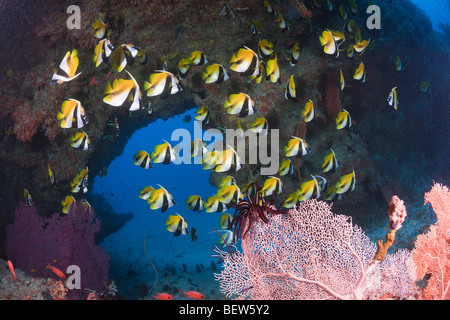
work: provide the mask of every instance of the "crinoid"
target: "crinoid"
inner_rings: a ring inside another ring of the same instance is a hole
[[[253,223],[259,219],[261,219],[264,223],[268,223],[270,215],[286,214],[289,210],[276,209],[274,205],[275,196],[271,200],[269,203],[261,194],[262,187],[258,187],[256,183],[252,183],[247,187],[246,199],[242,199],[236,204],[230,204],[230,206],[236,209],[233,218],[230,228],[232,231],[234,228],[234,233],[233,237],[235,244],[240,238],[244,239],[247,233],[251,228]],[[284,200],[280,207],[283,208]]]

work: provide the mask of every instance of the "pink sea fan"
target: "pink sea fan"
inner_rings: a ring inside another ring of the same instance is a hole
[[[448,188],[440,184],[434,184],[430,192],[425,194],[425,204],[430,203],[437,217],[437,222],[431,226],[428,232],[417,237],[412,254],[413,259],[417,267],[417,280],[420,280],[428,274],[429,278],[427,286],[422,293],[421,298],[429,300],[435,300],[450,299],[450,193]]]
[[[403,200],[400,200],[395,194],[392,198],[388,208],[389,212],[390,222],[389,229],[396,231],[401,228],[402,224],[404,221],[407,215],[406,213],[406,209],[404,205]]]
[[[351,217],[333,214],[330,209],[332,205],[316,200],[306,200],[299,208],[290,210],[286,215],[271,216],[268,224],[255,222],[247,237],[242,242],[243,253],[231,253],[224,261],[224,270],[215,276],[220,283],[221,291],[229,297],[260,299],[363,299],[379,297],[386,293],[405,298],[414,286],[414,267],[408,250],[402,250],[393,255],[387,255],[385,261],[381,262],[373,259],[377,249],[376,245],[366,236],[360,227],[352,224]]]

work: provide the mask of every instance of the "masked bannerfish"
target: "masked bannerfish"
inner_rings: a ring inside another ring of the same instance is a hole
[[[192,52],[191,52],[189,57],[188,60],[192,63],[199,66],[203,65],[209,62],[205,54],[201,51],[194,51]]]
[[[111,43],[108,37],[99,41],[94,50],[94,55],[93,60],[95,64],[97,68],[103,61],[107,62],[108,61],[114,47]]]
[[[324,159],[321,165],[321,168],[324,173],[329,172],[334,173],[336,168],[339,166],[334,150],[331,147],[331,153],[324,157]]]
[[[232,219],[233,219],[231,215],[227,213],[225,213],[221,215],[219,220],[219,224],[222,230],[223,229],[229,229],[231,226]]]
[[[289,30],[289,25],[288,25],[283,17],[279,11],[277,14],[277,19],[278,25],[281,30],[281,32],[285,32],[285,31]]]
[[[273,54],[266,64],[266,79],[273,83],[279,82],[281,74],[276,54]]]
[[[364,40],[360,41],[353,45],[355,51],[361,55],[365,52],[370,42],[370,38],[369,40]]]
[[[267,58],[274,52],[273,47],[273,43],[267,40],[268,39],[263,39],[258,42],[258,44],[259,56],[262,58]]]
[[[91,25],[94,31],[94,37],[98,39],[103,39],[106,35],[107,37],[107,31],[106,24],[100,19],[96,19]]]
[[[303,109],[302,110],[302,116],[305,122],[309,122],[313,120],[315,115],[314,109],[314,105],[312,100],[309,100],[305,105]]]
[[[32,198],[28,190],[26,189],[24,189],[24,193],[25,203],[26,206],[33,206],[33,203]]]
[[[349,128],[352,126],[352,122],[351,117],[348,111],[344,109],[341,109],[343,110],[339,113],[337,118],[336,119],[336,128],[339,130],[345,128]]]
[[[296,91],[295,86],[294,77],[292,74],[285,89],[284,97],[288,100],[295,100],[296,96]]]
[[[144,88],[147,92],[148,97],[161,95],[163,99],[171,94],[175,94],[183,89],[182,88],[176,76],[169,72],[161,70],[157,70],[149,76],[149,82],[145,81],[144,84]]]
[[[138,46],[131,44],[122,44],[111,53],[110,60],[111,68],[116,71],[120,72],[124,69],[126,65],[132,66],[141,48]]]
[[[250,129],[254,132],[259,134],[263,133],[261,134],[267,135],[268,133],[268,123],[265,117],[259,116],[261,117],[257,117],[251,124],[251,125]]]
[[[188,226],[187,222],[185,220],[182,216],[177,213],[176,215],[169,215],[168,219],[166,220],[165,225],[167,225],[167,229],[168,231],[173,233],[174,237],[175,236],[185,235],[189,233]]]
[[[344,21],[347,20],[350,15],[350,10],[347,6],[343,5],[341,5],[338,10],[340,14]]]
[[[55,70],[53,74],[52,79],[50,84],[52,85],[70,81],[77,77],[82,73],[75,74],[79,64],[78,52],[75,48],[71,51],[72,52],[68,51],[60,64],[58,69]]]
[[[292,48],[290,53],[290,57],[289,62],[290,60],[290,66],[295,66],[298,62],[300,55],[300,47],[298,42],[296,42]]]
[[[172,196],[165,188],[158,184],[160,188],[158,189],[154,189],[151,193],[150,197],[147,200],[147,205],[148,203],[150,205],[150,209],[154,210],[161,209],[162,212],[164,212],[169,208],[176,204]]]
[[[299,205],[300,204],[299,197],[300,190],[297,189],[296,192],[292,193],[287,196],[286,197],[284,201],[284,207],[289,209],[294,208],[294,207]]]
[[[69,99],[64,101],[61,107],[61,112],[57,113],[57,118],[60,122],[61,128],[81,128],[88,123],[85,111],[79,100]]]
[[[366,79],[366,74],[365,67],[363,62],[360,62],[360,63],[356,70],[355,69],[354,79],[358,80],[362,80],[362,83],[364,83]]]
[[[201,196],[197,195],[191,195],[185,201],[185,202],[187,205],[187,209],[195,211],[200,211],[204,209],[205,207],[205,202]]]
[[[156,189],[151,186],[146,186],[139,190],[139,198],[146,200],[150,198],[151,194],[151,193]]]
[[[106,95],[103,100],[107,104],[117,107],[124,106],[130,106],[128,111],[135,111],[140,109],[141,105],[142,93],[139,86],[137,82],[131,74],[126,70],[127,74],[130,76],[131,80],[121,79],[115,79],[112,85],[108,81],[104,94]]]
[[[341,176],[339,180],[335,185],[336,193],[339,194],[343,194],[341,195],[347,194],[353,191],[355,187],[355,172],[354,169],[351,173]]]
[[[355,52],[354,48],[352,44],[350,44],[347,49],[347,57],[352,58],[354,57],[354,52]]]
[[[209,120],[209,109],[207,106],[203,105],[199,107],[198,107],[196,111],[196,116],[193,118],[196,120],[204,122],[206,124],[208,124]]]
[[[145,169],[149,169],[152,167],[151,164],[151,160],[150,156],[147,152],[143,150],[139,150],[133,157],[134,163],[136,166],[139,166]]]
[[[72,194],[73,193],[86,193],[88,190],[87,186],[88,176],[88,168],[86,167],[87,168],[82,169],[74,178],[70,184]]]
[[[70,195],[68,195],[61,201],[62,209],[62,213],[66,214],[70,213],[72,207],[75,202],[76,204],[76,201],[74,197]]]
[[[229,79],[229,76],[227,72],[224,67],[220,64],[212,64],[208,66],[205,69],[204,73],[202,74],[202,78],[205,82],[206,83],[217,83],[219,84]]]
[[[295,156],[299,158],[305,155],[310,151],[308,143],[303,139],[294,136],[293,135],[289,141],[288,140],[287,146],[284,147],[284,149],[286,157],[291,157]]]
[[[397,90],[396,92],[397,87],[394,87],[391,91],[389,95],[387,100],[390,106],[394,107],[395,110],[397,110],[398,105]]]
[[[49,162],[48,164],[48,169],[47,167],[49,178],[50,178],[51,186],[52,188],[56,186],[56,180],[53,172],[51,168]]]
[[[289,159],[288,159],[281,162],[280,165],[278,172],[280,176],[291,175],[293,174],[294,169],[292,163]]]
[[[318,198],[321,196],[320,187],[318,182],[314,176],[311,177],[314,179],[302,183],[298,192],[299,196],[298,201],[304,201],[311,198]]]
[[[234,172],[240,170],[242,166],[238,155],[236,151],[231,147],[227,145],[226,149],[218,153],[217,157],[214,163],[215,164],[214,171],[217,172]]]
[[[206,147],[206,142],[201,139],[196,139],[192,141],[191,140],[191,145],[190,154],[191,158],[198,157],[202,158],[204,153],[208,152],[208,149]]]
[[[191,63],[188,59],[184,58],[180,60],[177,67],[178,73],[178,79],[181,80],[185,78],[189,69],[190,69]]]
[[[324,52],[331,55],[337,53],[337,57],[339,55],[339,51],[337,47],[335,39],[332,33],[328,30],[324,30],[319,38],[321,44],[324,48]]]
[[[206,209],[206,212],[222,212],[227,210],[228,208],[228,206],[224,203],[220,201],[219,196],[215,195],[213,196],[208,197]]]
[[[272,176],[270,176],[270,177],[266,179],[261,190],[261,193],[264,197],[269,196],[274,194],[278,194],[282,192],[282,183],[280,179],[276,177]]]
[[[236,184],[236,181],[234,177],[232,176],[225,176],[221,178],[218,184],[219,189],[220,188],[226,185],[231,185]]]
[[[165,165],[167,165],[176,159],[176,156],[174,150],[170,144],[167,141],[163,140],[165,142],[162,144],[156,145],[153,152],[152,151],[151,156],[153,163],[162,163]]]
[[[227,109],[227,114],[237,114],[241,117],[243,117],[254,114],[256,110],[254,108],[254,102],[247,94],[243,93],[237,94],[231,94],[224,104],[224,108]]]
[[[79,132],[75,132],[70,139],[71,143],[71,146],[75,148],[81,149],[85,151],[87,151],[89,148],[90,140],[87,134],[83,131],[77,131]]]
[[[340,84],[341,93],[344,90],[345,86],[345,82],[342,70],[340,68],[339,86]]]
[[[230,61],[231,64],[230,69],[236,72],[244,73],[246,75],[257,76],[261,70],[259,70],[260,62],[258,56],[254,51],[245,46],[240,48],[236,56],[234,53]]]
[[[244,197],[238,186],[236,184],[233,184],[229,185],[225,185],[218,189],[217,195],[222,203],[228,204],[232,203],[236,203],[241,199]]]

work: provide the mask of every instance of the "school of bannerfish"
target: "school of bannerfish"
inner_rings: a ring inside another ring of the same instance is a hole
[[[179,61],[176,75],[167,70],[167,61],[163,59],[162,70],[155,70],[143,84],[143,89],[148,98],[158,96],[162,98],[178,93],[183,90],[181,83],[192,66],[206,66],[201,79],[206,83],[221,83],[231,78],[223,64],[216,63],[207,65],[209,61],[207,55],[201,51],[194,51]],[[244,45],[230,58],[230,70],[248,76],[258,84],[265,80],[275,84],[280,82],[280,73],[279,61],[272,42],[261,38],[256,51]],[[319,41],[325,54],[339,56],[340,51],[345,51],[347,57],[351,58],[356,54],[363,55],[365,51],[373,47],[374,41],[361,39],[361,29],[349,17],[358,11],[356,3],[350,0],[349,7],[343,5],[339,7],[339,12],[345,22],[341,31],[324,29],[319,36]],[[223,246],[232,241],[231,222],[233,217],[225,211],[233,204],[244,198],[243,192],[250,183],[239,188],[233,176],[228,175],[221,178],[216,195],[209,196],[206,201],[199,195],[190,196],[184,201],[190,210],[222,213],[219,220],[220,228],[225,232],[220,240]],[[95,48],[93,61],[96,67],[103,63],[108,63],[111,69],[119,73],[136,61],[143,64],[148,63],[145,51],[138,46],[131,44],[122,44],[116,48],[109,40],[109,34],[106,24],[99,18],[92,24],[94,35],[99,41]],[[283,207],[291,208],[310,198],[323,198],[328,201],[339,199],[355,189],[356,179],[354,170],[340,177],[335,185],[328,186],[327,179],[319,175],[312,175],[311,180],[303,182],[297,191],[286,196]],[[107,83],[103,101],[107,104],[116,107],[128,107],[130,112],[148,107],[148,113],[152,112],[151,102],[146,107],[143,102],[141,87],[129,71],[125,70],[130,79],[115,79]],[[232,173],[242,169],[242,164],[235,150],[229,146],[222,150],[208,150],[204,141],[195,139],[191,144],[191,157],[201,157],[203,169],[223,173]],[[89,124],[85,110],[80,101],[68,98],[62,105],[57,117],[61,127],[65,129],[77,129],[70,139],[71,146],[83,150],[88,150],[90,141],[88,135],[81,128]],[[133,158],[134,164],[145,169],[152,169],[152,164],[168,165],[176,159],[177,155],[170,143],[164,140],[161,145],[156,145],[151,153],[144,150],[137,151]],[[165,211],[176,204],[171,194],[162,185],[157,188],[145,185],[139,192],[139,197],[147,202],[151,210]],[[281,162],[278,172],[280,176],[293,174],[294,168],[290,158],[299,158],[307,155],[310,151],[307,140],[293,136],[285,144],[284,151],[286,159]],[[241,118],[250,116],[256,113],[255,103],[248,93],[238,92],[224,98],[223,106],[227,113]],[[55,85],[74,80],[81,74],[76,72],[79,64],[78,51],[74,49],[66,54],[52,77],[51,84]],[[169,216],[166,222],[167,230],[177,236],[189,233],[188,225],[184,218],[178,214]],[[86,166],[71,181],[70,186],[72,194],[85,194],[88,190],[88,167]],[[276,195],[283,191],[283,184],[280,178],[271,176],[265,180],[261,190],[262,196]],[[330,153],[325,156],[321,165],[322,173],[334,173],[339,164],[334,150],[330,148]],[[289,26],[279,11],[275,10],[269,2],[263,0],[263,5],[269,14],[276,18],[281,32],[288,30]],[[350,114],[346,109],[342,109],[335,121],[337,131],[353,126]],[[262,116],[257,116],[249,128],[259,134],[268,134],[269,128],[267,120]],[[296,101],[295,77],[291,74],[284,90],[284,96],[287,100]],[[295,68],[300,58],[300,45],[297,41],[291,48],[288,60],[290,68]],[[314,102],[310,99],[302,109],[301,115],[306,123],[314,120]],[[195,119],[208,124],[210,109],[203,105],[197,108]],[[68,214],[76,200],[73,195],[68,195],[61,202],[63,214]],[[356,68],[353,79],[366,82],[366,70],[362,60]],[[397,110],[398,104],[396,87],[394,87],[388,96],[388,104]],[[322,7],[331,11],[333,7],[330,1],[312,1],[316,7]],[[342,92],[345,87],[344,74],[340,69],[336,79]],[[251,29],[254,34],[260,34],[260,24],[254,20]],[[53,187],[57,183],[49,163],[48,172]],[[340,48],[348,38],[355,40],[345,50]],[[31,196],[25,188],[24,195],[28,204],[32,204]],[[401,69],[401,63],[398,56],[397,63],[397,70]],[[85,205],[91,207],[87,201],[83,200]],[[117,118],[115,126],[118,131]]]

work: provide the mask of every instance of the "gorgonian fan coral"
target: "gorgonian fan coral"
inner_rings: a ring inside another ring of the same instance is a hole
[[[246,196],[247,200],[242,199],[236,204],[230,204],[230,206],[236,209],[233,218],[231,225],[231,230],[235,229],[233,237],[235,243],[241,238],[244,239],[254,222],[261,220],[265,223],[269,223],[269,215],[273,215],[284,214],[288,212],[288,210],[276,209],[273,204],[274,200],[274,196],[269,203],[261,194],[262,187],[258,187],[255,183],[251,183],[247,189]],[[280,207],[282,208],[284,200]]]

